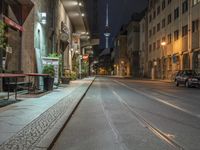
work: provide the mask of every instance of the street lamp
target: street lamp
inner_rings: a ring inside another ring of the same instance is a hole
[[[161,41],[161,46],[163,46],[163,48],[166,44],[166,42],[164,40],[162,43]]]
[[[164,41],[161,42],[162,50],[162,59],[161,57],[162,61],[162,79],[164,79],[164,68],[165,70],[164,66],[164,62],[165,64],[164,59],[164,53],[163,55],[164,51],[164,47],[166,46],[166,42]]]

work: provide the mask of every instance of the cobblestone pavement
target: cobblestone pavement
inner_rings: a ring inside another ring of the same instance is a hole
[[[45,137],[45,136],[54,126],[64,114],[68,112],[70,106],[71,107],[74,101],[78,103],[78,102],[83,95],[87,89],[89,85],[88,83],[85,83],[80,86],[73,92],[69,95],[61,99],[61,100],[41,114],[35,119],[31,122],[29,123],[23,128],[13,136],[6,141],[0,145],[0,149],[3,150],[19,150],[38,149],[45,149],[37,146],[41,139]],[[92,79],[90,82],[91,83]]]

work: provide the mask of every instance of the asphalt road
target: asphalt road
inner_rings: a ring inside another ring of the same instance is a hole
[[[130,80],[110,78],[97,78],[75,112],[71,119],[65,127],[54,145],[53,150],[171,150],[175,149],[194,150],[200,150],[200,89],[195,88],[175,87],[175,84],[155,81]]]

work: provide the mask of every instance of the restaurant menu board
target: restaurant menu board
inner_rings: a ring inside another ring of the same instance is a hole
[[[59,81],[59,58],[44,57],[42,57],[42,61],[43,67],[45,65],[49,65],[50,64],[54,66],[55,74],[54,78],[54,82],[56,85]]]

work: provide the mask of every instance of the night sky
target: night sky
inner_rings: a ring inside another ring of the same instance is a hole
[[[110,46],[112,42],[113,44],[113,39],[115,35],[119,32],[120,28],[123,24],[127,24],[130,20],[133,13],[134,12],[140,12],[146,8],[148,0],[101,0],[99,2],[99,26],[101,43],[100,46],[101,49],[105,47],[105,39],[103,35],[105,25],[106,7],[106,2],[108,1],[109,5],[109,22],[111,30]]]

